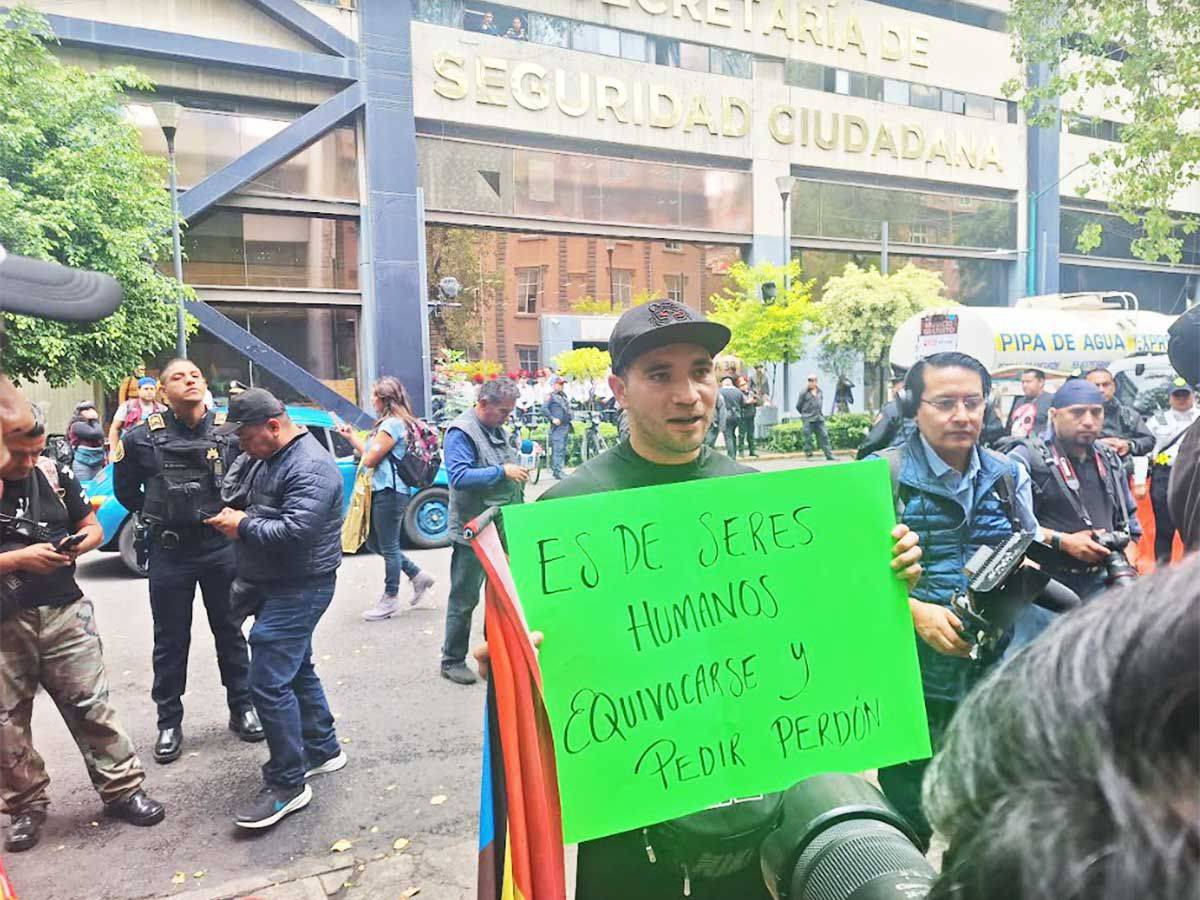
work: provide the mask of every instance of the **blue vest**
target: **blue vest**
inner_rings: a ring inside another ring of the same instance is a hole
[[[1001,498],[998,487],[1007,469],[1015,486],[1017,463],[998,454],[980,448],[980,468],[975,481],[975,509],[969,522],[963,507],[931,470],[919,433],[914,433],[903,447],[900,470],[900,501],[903,505],[902,522],[919,534],[924,574],[910,594],[920,600],[947,606],[954,592],[965,590],[967,582],[963,569],[970,557],[983,545],[997,545],[1014,532],[1006,503]],[[959,701],[981,676],[983,667],[971,660],[939,654],[917,637],[917,644],[925,694],[929,699]]]

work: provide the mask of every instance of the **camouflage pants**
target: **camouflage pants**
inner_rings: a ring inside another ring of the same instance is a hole
[[[33,747],[31,728],[32,703],[39,683],[56,704],[83,756],[92,783],[105,803],[125,797],[140,787],[145,774],[129,737],[121,727],[109,702],[109,688],[92,603],[85,598],[64,606],[20,610],[0,623],[0,799],[4,811],[12,815],[48,806],[47,788],[49,781],[42,758]]]

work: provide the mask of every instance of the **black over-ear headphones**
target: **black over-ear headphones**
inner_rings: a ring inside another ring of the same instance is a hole
[[[920,402],[924,381],[924,372],[929,365],[937,368],[958,367],[976,372],[981,378],[983,394],[985,401],[991,396],[992,380],[990,374],[981,362],[974,357],[960,352],[941,352],[917,361],[906,373],[903,388],[896,394],[903,418],[915,418]]]

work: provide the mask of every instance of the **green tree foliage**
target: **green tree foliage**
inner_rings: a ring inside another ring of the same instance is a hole
[[[707,317],[730,328],[732,336],[726,351],[748,364],[782,362],[786,357],[795,358],[801,355],[808,325],[813,321],[815,307],[810,301],[813,281],[802,281],[800,262],[793,260],[785,267],[763,262],[752,267],[741,261],[732,264],[727,275],[727,286],[721,294],[714,294],[710,299],[711,309]],[[776,295],[773,300],[764,300],[762,293],[763,284],[775,284]],[[785,274],[788,285],[785,290]]]
[[[1067,97],[1064,114],[1078,114],[1073,98],[1103,97],[1105,106],[1103,117],[1124,122],[1120,139],[1090,158],[1092,169],[1080,189],[1083,194],[1101,186],[1109,196],[1112,209],[1131,225],[1140,225],[1142,233],[1132,244],[1133,253],[1144,260],[1180,262],[1183,234],[1191,234],[1200,223],[1195,217],[1171,214],[1172,197],[1200,181],[1200,131],[1194,113],[1200,109],[1200,7],[1192,0],[1013,0],[1010,16],[1015,60],[1025,68],[1047,63],[1052,75],[1036,89],[1015,78],[1005,85],[1006,94],[1020,97],[1033,123],[1056,128],[1057,98]],[[1077,245],[1085,253],[1099,245],[1101,225],[1092,223],[1079,234]]]
[[[43,17],[20,8],[0,15],[0,217],[0,242],[11,252],[112,274],[124,286],[124,302],[110,318],[84,327],[5,314],[8,332],[3,364],[8,373],[23,380],[43,376],[52,384],[97,380],[114,387],[147,356],[174,344],[175,301],[185,288],[156,269],[155,260],[170,258],[172,206],[165,190],[165,163],[142,152],[137,131],[123,116],[122,97],[126,90],[149,90],[153,86],[129,67],[91,73],[59,63],[46,44],[54,39]]]
[[[559,353],[553,360],[556,372],[564,377],[582,380],[594,380],[604,377],[611,368],[611,357],[608,352],[592,347],[583,347]]]
[[[892,274],[884,276],[875,268],[862,269],[848,262],[842,275],[831,278],[825,283],[820,307],[820,323],[823,329],[822,340],[828,351],[854,351],[862,354],[869,363],[881,365],[885,362],[894,333],[906,319],[928,308],[955,304],[943,296],[944,287],[940,274],[909,264]]]
[[[431,321],[432,328],[440,333],[445,347],[477,355],[482,351],[483,331],[482,324],[492,305],[491,299],[503,284],[503,277],[495,265],[497,237],[495,233],[476,229],[441,226],[433,226],[426,229],[428,296],[433,299],[439,297],[438,284],[443,277],[455,277],[462,288],[453,300],[458,306],[440,306]]]

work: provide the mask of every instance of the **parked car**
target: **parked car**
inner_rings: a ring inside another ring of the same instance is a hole
[[[90,482],[85,483],[84,487],[104,532],[104,542],[99,549],[108,552],[119,552],[124,563],[134,573],[144,577],[147,571],[138,565],[134,542],[134,518],[113,494],[111,462]],[[449,498],[447,474],[443,466],[438,472],[433,485],[422,490],[411,489],[412,496],[404,520],[404,536],[411,546],[422,550],[448,546],[448,512]],[[344,488],[344,503],[348,507],[357,466],[351,445],[336,430],[332,417],[325,411],[302,407],[289,407],[288,411],[294,422],[306,427],[312,439],[316,440],[333,455],[343,476]]]

